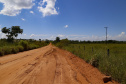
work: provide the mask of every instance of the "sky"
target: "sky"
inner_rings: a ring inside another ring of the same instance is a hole
[[[57,37],[59,37],[63,39],[67,38],[71,40],[85,40],[98,41],[105,40],[106,38],[106,29],[103,27],[108,27],[108,40],[117,40],[126,41],[126,0],[0,0],[0,30],[5,27],[9,28],[12,26],[20,26],[21,29],[23,29],[23,34],[19,35],[18,38],[27,39],[42,39],[42,40],[46,39],[53,40]],[[7,36],[0,31],[0,39],[1,38],[5,38]]]

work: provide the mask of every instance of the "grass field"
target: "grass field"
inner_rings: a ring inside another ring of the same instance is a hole
[[[108,45],[104,44],[69,44],[68,46],[64,46],[63,49],[67,50],[78,56],[83,59],[87,62],[98,68],[101,72],[107,75],[113,76],[112,77],[113,79],[123,84],[126,84],[126,44],[106,44]],[[108,51],[109,48],[109,53]]]

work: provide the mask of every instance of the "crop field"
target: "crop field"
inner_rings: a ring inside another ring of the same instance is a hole
[[[78,56],[83,59],[87,62],[95,67],[96,67],[103,73],[107,75],[109,75],[113,77],[111,78],[123,84],[126,84],[126,44],[69,44],[68,46],[64,46],[63,49],[67,50]]]

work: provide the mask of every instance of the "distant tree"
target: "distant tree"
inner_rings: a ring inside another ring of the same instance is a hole
[[[56,42],[60,42],[60,38],[58,37],[56,37]]]
[[[17,38],[18,34],[22,34],[23,33],[23,29],[20,29],[20,26],[13,26],[10,28],[5,28],[7,27],[2,28],[1,32],[2,30],[2,33],[8,34],[6,35],[8,40],[9,41],[13,41],[16,36]]]
[[[48,38],[47,40],[46,38],[45,43],[47,43],[48,45],[49,41]]]
[[[38,40],[41,42],[41,39]]]
[[[60,49],[61,48],[65,46],[68,46],[70,42],[67,38],[66,39],[62,39],[61,41],[56,44],[56,47],[57,45]]]

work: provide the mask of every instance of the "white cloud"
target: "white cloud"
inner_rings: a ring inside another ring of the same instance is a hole
[[[38,8],[40,13],[41,12],[43,15],[43,17],[51,15],[58,15],[58,12],[56,11],[55,4],[56,0],[42,0],[44,1],[40,1]],[[45,6],[45,7],[44,8],[44,6]]]
[[[63,27],[67,28],[70,26],[66,25]]]
[[[89,41],[87,40],[94,41],[99,41],[106,40],[106,36],[104,34],[104,36],[90,35],[92,36],[88,35],[81,35],[77,34],[73,35],[75,34],[69,35],[62,34],[54,35],[50,35],[40,34],[36,34],[26,35],[24,34],[23,33],[22,38],[28,38],[29,40],[29,36],[30,37],[34,39],[44,39],[55,40],[57,36],[61,38],[59,39],[63,39],[68,38],[70,40],[80,40],[84,41],[82,40]],[[113,40],[126,41],[126,36],[125,32],[121,32],[120,34],[114,36],[108,35],[107,38],[108,36],[108,40]],[[4,33],[0,33],[0,37],[3,36],[1,37],[6,37],[6,36],[2,34]],[[20,39],[20,36],[19,37]]]
[[[36,34],[31,34],[30,37],[34,37],[35,35]]]
[[[0,24],[0,38],[6,38],[6,34],[2,33],[1,30],[2,29]]]
[[[31,34],[30,37],[40,37],[47,36],[49,35],[41,34]]]
[[[68,35],[71,36],[87,36],[85,35]]]
[[[25,21],[24,17],[23,19],[22,17],[21,20]]]
[[[67,35],[66,37],[71,40],[85,40],[98,41],[106,40],[106,36],[98,36],[94,35],[90,36],[86,35]],[[126,36],[125,32],[122,32],[118,35],[113,36],[109,35],[107,36],[108,40],[113,40],[126,41]]]
[[[30,13],[34,14],[33,10],[32,12],[31,10]]]
[[[120,32],[122,33],[117,36],[119,37],[123,37],[125,34],[125,32]]]
[[[55,40],[56,37],[53,35],[52,35],[47,39],[54,40]]]
[[[0,38],[6,38],[6,34],[2,33],[0,33]]]
[[[66,36],[64,35],[63,35],[60,34],[57,36],[62,38]]]
[[[122,33],[118,35],[113,37],[113,39],[124,41],[126,41],[126,36],[125,32],[120,32]]]
[[[34,4],[33,1],[35,0],[0,0],[0,3],[3,3],[3,7],[4,5],[3,9],[0,11],[0,15],[1,14],[9,16],[15,16],[19,14],[20,12],[21,14],[21,10],[24,9],[31,9]]]

